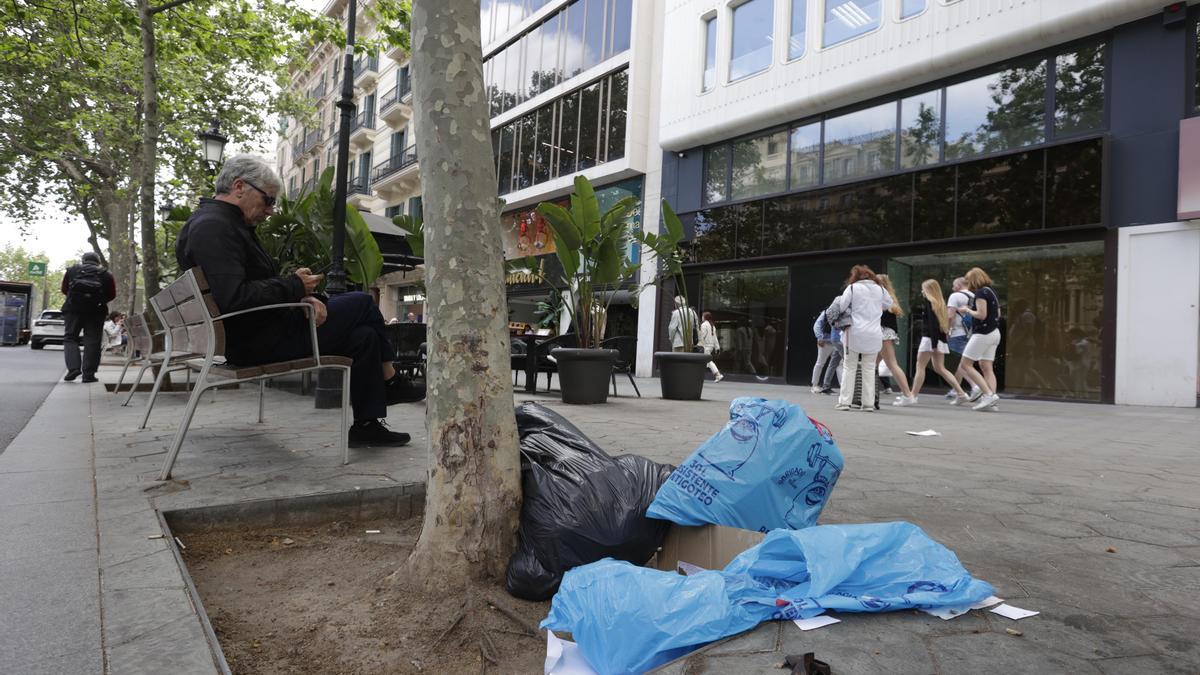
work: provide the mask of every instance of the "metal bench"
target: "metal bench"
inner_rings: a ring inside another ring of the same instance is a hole
[[[130,365],[136,361],[140,363],[140,367],[122,406],[128,406],[137,390],[146,371],[152,368],[157,369],[159,374],[150,393],[139,429],[145,429],[151,411],[165,377],[165,373],[188,369],[187,360],[197,358],[197,354],[185,351],[172,352],[167,346],[167,331],[152,313],[130,316],[127,326],[130,336],[130,348],[126,363],[114,389],[114,395],[119,393],[125,375]]]
[[[151,299],[149,304],[165,329],[165,354],[188,353],[198,356],[185,360],[186,365],[198,371],[197,379],[159,476],[160,481],[168,479],[200,398],[204,391],[217,386],[250,381],[259,381],[258,423],[263,423],[265,380],[282,375],[310,372],[325,368],[336,368],[342,370],[342,421],[339,439],[344,464],[348,463],[349,455],[348,436],[350,424],[349,384],[352,360],[347,357],[320,355],[314,314],[311,306],[305,303],[280,303],[222,314],[213,299],[200,268],[192,268]],[[220,363],[218,359],[223,358],[225,349],[223,322],[231,317],[279,308],[294,308],[303,310],[308,318],[313,357],[252,366],[241,366]],[[155,393],[167,369],[160,370]],[[146,412],[147,419],[154,400],[153,393]]]

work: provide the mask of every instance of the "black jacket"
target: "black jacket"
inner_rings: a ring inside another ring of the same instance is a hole
[[[235,205],[212,199],[201,199],[199,206],[181,230],[176,246],[176,258],[181,270],[199,267],[207,280],[219,310],[225,313],[271,304],[297,302],[305,296],[303,282],[295,275],[281,276],[275,261],[270,258],[257,238],[253,226],[247,224],[240,209]],[[296,308],[253,313],[225,321],[226,357],[232,363],[248,365],[272,360],[270,355],[283,338],[294,331],[307,329],[303,313]]]
[[[107,269],[93,263],[74,264],[67,269],[61,282],[60,289],[65,297],[64,303],[61,309],[64,313],[74,313],[99,316],[104,317],[108,312],[107,302],[111,302],[116,296],[115,279]],[[75,307],[69,292],[70,286],[85,268],[96,275],[104,289],[105,303],[90,307]]]

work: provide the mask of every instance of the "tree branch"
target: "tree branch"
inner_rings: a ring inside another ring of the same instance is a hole
[[[173,0],[163,5],[155,7],[150,7],[148,11],[151,16],[155,15],[173,8],[187,3],[194,0]]]

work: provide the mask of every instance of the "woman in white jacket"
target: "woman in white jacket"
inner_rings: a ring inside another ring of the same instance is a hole
[[[849,315],[851,323],[842,333],[845,352],[837,410],[850,410],[855,388],[855,376],[861,377],[861,409],[868,411],[874,410],[875,396],[875,372],[877,356],[882,349],[883,337],[879,316],[892,305],[891,296],[877,283],[875,274],[867,265],[856,265],[851,269],[846,288],[838,300],[845,313]]]
[[[702,313],[702,320],[699,327],[699,344],[704,350],[704,352],[715,359],[715,353],[720,351],[720,344],[718,339],[711,312],[706,311]],[[714,382],[719,382],[723,379],[723,375],[719,370],[714,360],[710,360],[707,365],[714,377]]]

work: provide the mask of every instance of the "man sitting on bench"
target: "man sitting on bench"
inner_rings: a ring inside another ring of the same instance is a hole
[[[226,313],[272,304],[303,302],[311,305],[315,315],[320,354],[352,357],[350,396],[355,421],[348,434],[350,447],[402,446],[410,441],[410,435],[389,430],[384,422],[389,404],[415,400],[409,383],[396,375],[381,313],[370,295],[361,292],[343,293],[323,302],[312,294],[323,276],[304,268],[283,276],[256,236],[255,227],[270,216],[283,183],[264,159],[243,153],[226,161],[215,183],[215,198],[203,200],[180,232],[176,245],[176,259],[182,271],[198,266],[206,278],[219,311]],[[227,362],[245,367],[312,356],[310,330],[303,310],[286,308],[251,313],[225,320]]]

